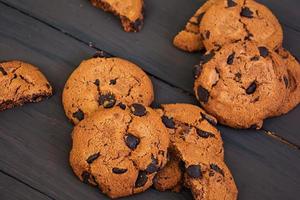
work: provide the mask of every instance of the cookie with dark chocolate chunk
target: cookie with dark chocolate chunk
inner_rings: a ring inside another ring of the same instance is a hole
[[[116,105],[121,107],[123,109],[135,103],[142,106],[149,106],[152,102],[154,97],[153,88],[151,81],[145,73],[136,65],[126,60],[118,58],[108,58],[98,57],[83,61],[77,69],[70,76],[65,86],[63,93],[63,103],[66,115],[70,120],[76,124],[85,118],[89,117],[92,113],[100,108],[109,109]],[[137,106],[138,112],[140,112],[140,106]],[[140,115],[145,113],[136,113]]]
[[[283,59],[272,50],[270,50],[263,46],[257,46],[256,42],[248,41],[240,41],[233,43],[224,45],[220,50],[215,52],[215,56],[211,59],[202,65],[202,69],[195,81],[194,86],[194,90],[197,98],[205,110],[212,115],[217,118],[220,123],[226,125],[236,128],[249,128],[254,125],[257,129],[262,128],[263,120],[274,115],[283,104],[288,92],[287,87],[289,78],[286,65],[284,64]]]
[[[207,50],[217,49],[229,43],[233,43],[237,41],[253,40],[259,45],[264,46],[271,50],[275,50],[282,45],[283,37],[283,33],[282,28],[276,17],[274,15],[267,7],[255,1],[249,0],[220,0],[208,9],[203,17],[199,26],[199,33],[204,36],[209,32],[209,37],[203,37],[202,43]]]
[[[129,108],[123,109],[117,106],[110,109],[98,109],[94,114],[87,118],[83,119],[80,123],[76,125],[72,133],[73,144],[70,154],[70,164],[76,176],[83,182],[99,187],[103,193],[107,195],[111,198],[117,198],[131,195],[142,192],[149,188],[153,184],[153,180],[159,169],[163,168],[167,162],[167,153],[162,153],[167,151],[169,144],[169,136],[167,128],[163,125],[160,115],[155,111],[149,107],[145,107],[147,114],[142,117],[134,115]]]
[[[52,96],[53,92],[52,88],[50,84],[46,78],[38,68],[28,63],[20,61],[10,61],[6,62],[0,63],[0,81],[1,85],[0,96],[0,111],[1,111],[25,104],[26,103],[43,101],[42,100],[51,96]]]

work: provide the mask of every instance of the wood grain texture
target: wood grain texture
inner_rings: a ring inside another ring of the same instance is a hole
[[[0,199],[3,200],[31,200],[35,199],[44,200],[51,200],[51,199],[35,190],[23,184],[7,175],[0,172]]]
[[[175,4],[173,0],[156,0],[146,1],[146,17],[144,29],[139,33],[134,34],[130,33],[125,33],[122,29],[119,20],[115,17],[91,6],[88,0],[53,0],[50,2],[30,0],[0,0],[9,4],[47,23],[52,25],[58,29],[75,37],[89,44],[89,42],[100,49],[105,50],[111,53],[128,59],[142,66],[144,70],[163,80],[188,92],[192,93],[193,80],[192,75],[192,67],[199,62],[199,53],[190,54],[180,51],[173,47],[172,43],[172,39],[175,34],[184,27],[187,20],[194,12],[199,7],[203,4],[204,0],[177,0]],[[288,0],[284,1],[276,0],[258,0],[271,8],[279,19],[284,25],[284,46],[299,58],[300,56],[300,33],[298,28],[300,19],[298,12],[299,0]],[[300,136],[299,132],[300,124],[295,122],[300,116],[300,112],[297,108],[293,113],[279,118],[268,120],[264,127],[267,130],[277,132],[277,134],[296,144],[300,145]]]
[[[0,113],[0,169],[18,178],[54,198],[58,199],[106,199],[96,189],[80,183],[73,174],[68,162],[68,156],[71,145],[70,134],[73,128],[64,115],[61,103],[61,92],[67,78],[81,60],[93,54],[93,49],[45,25],[6,6],[0,4],[0,50],[1,60],[16,59],[22,59],[39,66],[53,85],[56,91],[54,97],[37,104],[30,104],[22,107],[9,110]],[[266,136],[260,131],[249,130],[239,131],[224,127],[218,127],[222,130],[225,146],[226,160],[236,180],[239,190],[241,200],[280,199],[297,199],[300,194],[299,188],[300,182],[299,178],[300,174],[300,159],[299,152],[281,143]],[[160,103],[170,103],[181,102],[196,103],[193,97],[152,77],[156,94],[156,101]],[[162,193],[152,190],[147,192],[127,199],[192,199],[188,193]]]

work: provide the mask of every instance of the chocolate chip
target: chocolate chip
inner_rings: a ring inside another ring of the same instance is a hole
[[[201,112],[201,117],[206,120],[211,124],[214,126],[218,125],[217,124],[217,120],[214,118],[206,114]]]
[[[140,139],[137,137],[129,133],[127,134],[126,134],[125,138],[125,142],[128,147],[132,150],[135,150],[139,144],[140,143]]]
[[[142,29],[143,24],[143,20],[141,19],[136,20],[133,24],[132,22],[132,25],[133,29],[134,27],[134,30],[139,31]]]
[[[289,85],[289,81],[287,77],[285,76],[283,77],[285,84],[285,85],[287,89]]]
[[[141,187],[145,185],[146,184],[148,179],[147,174],[145,171],[140,171],[138,175],[137,179],[135,183],[135,187],[138,188],[136,187]]]
[[[96,153],[88,157],[89,158],[85,161],[89,164],[90,164],[97,159],[100,155],[99,151],[98,153]]]
[[[151,163],[147,166],[146,171],[148,174],[151,174],[157,171],[158,171],[159,167],[157,166],[158,164],[158,160],[157,159],[152,157],[152,159]]]
[[[255,56],[250,59],[252,61],[257,61],[261,58],[259,56]]]
[[[99,100],[98,100],[100,105],[103,105],[104,108],[112,108],[115,104],[116,102],[115,95],[111,93],[107,93],[109,94],[101,94],[99,98]]]
[[[94,82],[95,85],[99,87],[100,83],[100,80],[98,79],[97,78]]]
[[[202,65],[205,64],[211,60],[215,55],[214,51],[208,53],[207,54],[201,55],[200,60],[200,62]]]
[[[125,110],[126,109],[126,105],[120,102],[118,105],[122,110]]]
[[[209,99],[210,94],[209,94],[208,90],[207,90],[200,85],[197,90],[198,97],[201,102],[207,103]]]
[[[128,170],[127,169],[113,168],[112,171],[113,173],[118,174],[122,174],[127,172]]]
[[[269,52],[267,48],[265,47],[258,47],[260,54],[260,56],[264,57],[264,58],[268,56]]]
[[[205,131],[204,131],[200,129],[196,129],[196,131],[198,135],[199,136],[203,138],[215,137],[216,136],[212,133]]]
[[[4,68],[0,66],[0,71],[5,77],[7,74],[7,73],[4,69]]]
[[[253,18],[253,12],[247,7],[243,7],[241,12],[240,15],[244,17],[251,18]]]
[[[81,174],[83,181],[83,183],[88,184],[89,183],[90,173],[86,171],[83,171],[82,176]]]
[[[247,89],[246,88],[246,93],[249,95],[254,93],[256,91],[257,85],[255,81],[254,82],[253,81]]]
[[[112,55],[104,51],[96,51],[96,52],[93,56],[93,58],[109,58],[114,57]]]
[[[218,173],[219,173],[223,176],[224,176],[224,172],[223,171],[220,167],[215,164],[210,164],[210,168]]]
[[[237,3],[232,0],[227,0],[227,4],[228,8],[231,7],[233,7],[237,5]]]
[[[164,115],[165,116],[160,117],[162,118],[162,121],[167,128],[174,129],[175,128],[175,124],[173,120],[173,118],[170,118]]]
[[[80,121],[84,119],[84,114],[82,110],[80,109],[78,109],[78,111],[74,113],[73,114],[72,116]]]
[[[118,79],[114,79],[110,80],[110,84],[109,82],[110,85],[115,85],[117,81],[116,80]]]
[[[228,65],[232,65],[234,60],[235,54],[235,52],[233,52],[233,53],[229,55],[227,59],[227,63]]]
[[[196,79],[200,76],[203,68],[202,65],[195,65],[193,69],[194,69],[193,72],[195,80]]]
[[[189,166],[186,170],[189,177],[194,178],[202,178],[202,174],[200,165],[193,165]]]
[[[141,117],[141,116],[145,116],[147,112],[145,107],[141,104],[135,103],[136,104],[132,104],[131,108],[131,112],[135,115]]]

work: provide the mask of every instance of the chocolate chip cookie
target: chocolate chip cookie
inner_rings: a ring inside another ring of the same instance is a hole
[[[200,23],[200,30],[201,38],[205,47],[207,50],[218,49],[225,44],[237,41],[252,40],[258,43],[258,45],[267,47],[272,50],[279,48],[281,46],[283,38],[283,31],[277,19],[269,9],[263,5],[253,0],[224,0],[217,2],[207,10]]]
[[[163,167],[167,161],[167,149],[169,145],[169,137],[168,132],[163,124],[159,115],[153,110],[140,104],[136,103],[124,110],[120,107],[115,107],[111,109],[100,109],[91,116],[85,119],[76,125],[72,133],[73,143],[72,149],[70,153],[70,163],[75,173],[81,181],[98,187],[105,194],[112,198],[122,197],[142,192],[149,188],[153,183],[153,179],[157,171]]]
[[[283,103],[287,93],[286,85],[285,81],[288,77],[287,71],[281,57],[271,50],[263,46],[258,46],[253,42],[246,41],[229,44],[224,46],[218,51],[213,51],[206,54],[202,57],[201,62],[196,68],[195,73],[195,79],[194,90],[197,98],[206,111],[217,118],[220,123],[236,128],[261,128],[264,119],[274,115]]]
[[[276,52],[282,57],[284,63],[287,68],[288,75],[289,76],[284,79],[288,92],[288,94],[283,104],[279,109],[278,113],[275,116],[280,115],[288,113],[289,111],[293,109],[299,104],[300,100],[300,68],[299,61],[289,52],[283,48],[279,48]]]
[[[144,16],[143,15],[143,9],[144,1],[142,0],[90,0],[93,6],[100,8],[107,12],[110,12],[119,17],[123,26],[124,30],[127,32],[138,32],[142,29],[143,25]]]
[[[63,103],[66,114],[69,119],[76,124],[83,119],[91,115],[95,111],[100,108],[110,108],[116,105],[119,105],[125,108],[135,102],[143,104],[146,106],[150,105],[154,98],[152,82],[145,73],[136,65],[128,61],[118,58],[93,58],[83,61],[80,65],[72,74],[69,78],[65,86],[63,93]]]
[[[44,75],[40,72],[38,68],[28,63],[20,61],[9,61],[7,62],[0,63],[0,81],[2,88],[0,91],[0,111],[11,108],[16,106],[20,106],[26,103],[33,102],[38,102],[46,98],[51,96],[53,92],[51,86]]]
[[[183,164],[179,165],[184,171],[185,176],[184,181],[185,186],[191,189],[192,192],[195,199],[217,199],[233,199],[237,199],[237,190],[234,181],[230,172],[224,163],[223,144],[219,131],[214,127],[217,123],[216,119],[197,106],[186,104],[170,104],[166,105],[162,105],[158,111],[162,117],[162,121],[169,130],[170,138],[170,148],[174,151],[176,156],[179,157]],[[168,163],[165,168],[169,167]],[[222,177],[219,176],[221,173]]]
[[[208,0],[203,4],[189,20],[186,25],[184,29],[184,30],[181,31],[174,37],[173,44],[178,48],[185,51],[192,52],[197,51],[203,49],[203,45],[200,34],[199,27],[201,20],[206,11],[216,2],[221,1],[219,0]]]

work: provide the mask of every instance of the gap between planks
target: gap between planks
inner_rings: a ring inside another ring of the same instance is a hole
[[[18,8],[14,6],[0,0],[0,3],[21,13],[45,25],[50,27],[55,30],[62,33],[67,36],[79,42],[92,48],[96,51],[104,51],[99,48],[95,46],[90,42],[85,41],[82,39],[73,35],[69,32],[55,26],[37,17]],[[267,130],[263,128],[263,132],[262,133],[273,139],[274,139],[290,147],[295,149],[300,150],[300,146],[286,139],[273,131]],[[194,94],[188,91],[178,87],[164,80],[157,76],[146,71],[145,71],[148,75],[170,86],[171,87],[180,91],[184,94],[194,97]],[[289,26],[290,25],[282,24],[285,26],[295,31],[300,32],[300,30],[294,28]]]
[[[46,193],[34,187],[20,179],[0,169],[0,173],[1,173],[19,182],[35,191],[47,197],[52,200],[57,200]]]

